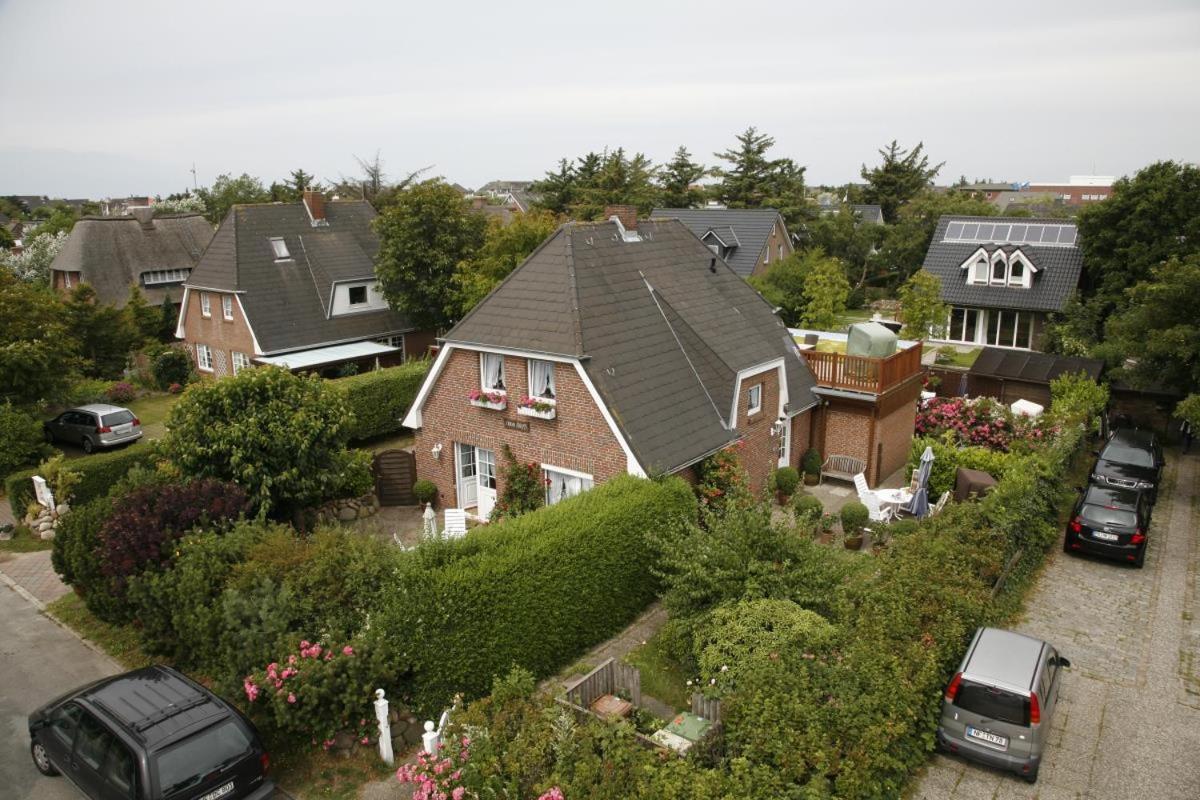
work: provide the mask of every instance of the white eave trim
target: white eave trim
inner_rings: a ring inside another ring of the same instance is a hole
[[[750,378],[772,369],[776,370],[779,383],[779,399],[776,417],[784,416],[784,409],[789,402],[785,361],[783,356],[739,371],[735,383],[734,392],[728,427],[732,429],[738,427],[738,409],[743,379]]]
[[[250,333],[254,350],[254,356],[258,357],[262,355],[262,350],[257,339],[248,315],[245,310],[240,295],[235,296],[241,316],[245,323],[248,331]]]

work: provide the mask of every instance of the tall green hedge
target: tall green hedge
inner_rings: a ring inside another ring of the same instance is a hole
[[[550,675],[589,648],[623,628],[654,599],[659,588],[650,534],[676,519],[694,514],[695,505],[691,489],[677,478],[658,483],[624,476],[570,500],[478,530],[465,539],[416,553],[398,571],[396,587],[386,595],[391,601],[371,623],[376,647],[393,651],[399,658],[396,674],[408,676],[415,706],[429,712],[448,702],[457,691],[471,698],[488,693],[494,676],[506,674],[515,663],[540,676]]]
[[[150,466],[157,460],[151,445],[144,443],[136,443],[116,450],[94,454],[67,462],[68,469],[80,475],[80,480],[73,493],[71,503],[75,506],[80,506],[108,494],[109,490],[135,466]],[[26,507],[35,499],[31,477],[39,473],[34,469],[11,474],[5,482],[9,503],[14,515],[18,519],[24,516]]]
[[[350,441],[357,441],[401,430],[401,420],[414,400],[432,362],[428,360],[415,360],[404,364],[335,380],[334,385],[343,390],[354,416],[350,437]]]

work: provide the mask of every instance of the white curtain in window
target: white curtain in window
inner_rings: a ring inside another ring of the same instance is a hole
[[[545,469],[547,484],[547,505],[552,505],[560,501],[577,495],[593,487],[593,483],[591,479],[559,472],[551,469]]]
[[[503,363],[503,357],[497,354],[485,353],[482,355],[483,361],[483,371],[484,389],[491,390],[505,390]]]
[[[530,393],[533,397],[549,399],[555,398],[554,372],[552,363],[538,360],[530,360]]]

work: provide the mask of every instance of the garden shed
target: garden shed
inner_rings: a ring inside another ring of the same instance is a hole
[[[973,397],[989,396],[1007,405],[1022,399],[1048,407],[1051,399],[1050,382],[1062,375],[1083,372],[1094,380],[1099,380],[1105,364],[1097,359],[1061,356],[987,346],[981,352],[968,372],[969,395]]]

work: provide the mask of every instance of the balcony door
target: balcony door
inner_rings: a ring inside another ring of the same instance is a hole
[[[455,449],[458,506],[464,509],[474,509],[477,516],[486,519],[490,514],[496,502],[496,466],[494,453],[490,450],[456,442]]]

